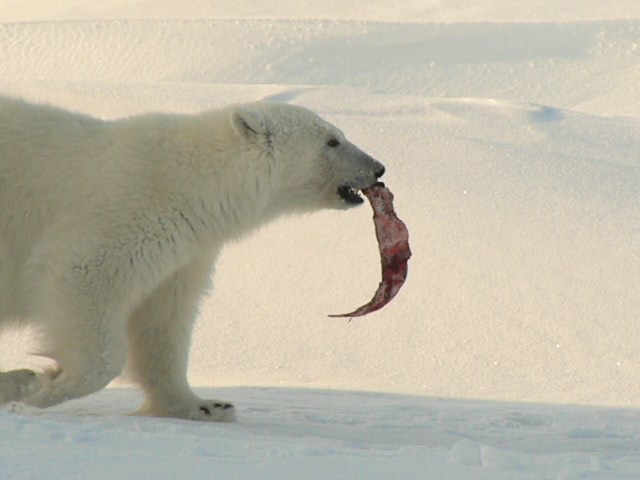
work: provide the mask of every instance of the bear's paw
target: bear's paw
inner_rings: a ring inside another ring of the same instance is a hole
[[[139,415],[152,416],[174,418],[199,421],[224,422],[232,422],[236,420],[235,412],[235,408],[233,404],[219,400],[212,399],[206,400],[195,397],[160,407],[157,405],[152,405],[148,402],[136,413]]]

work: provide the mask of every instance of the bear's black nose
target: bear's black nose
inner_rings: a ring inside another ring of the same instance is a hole
[[[379,178],[384,175],[385,171],[385,167],[383,165],[375,174],[376,178]]]

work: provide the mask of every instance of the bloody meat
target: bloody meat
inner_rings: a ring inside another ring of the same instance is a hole
[[[362,191],[372,206],[374,213],[373,217],[378,245],[381,259],[382,273],[382,279],[371,301],[350,313],[344,314],[330,315],[330,317],[355,317],[362,316],[380,309],[392,300],[405,282],[408,270],[408,261],[411,255],[408,239],[408,231],[405,224],[397,217],[393,205],[393,193],[382,183],[380,182]]]

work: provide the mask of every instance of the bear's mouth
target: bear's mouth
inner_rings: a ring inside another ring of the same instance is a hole
[[[348,185],[343,185],[337,188],[337,192],[340,198],[347,203],[354,204],[360,204],[364,202],[363,198],[359,194],[358,190]]]

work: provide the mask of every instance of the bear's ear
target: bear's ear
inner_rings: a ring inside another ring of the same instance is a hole
[[[230,120],[233,128],[237,134],[247,139],[252,140],[259,136],[269,137],[269,133],[264,116],[260,111],[246,107],[238,107],[232,110]]]

